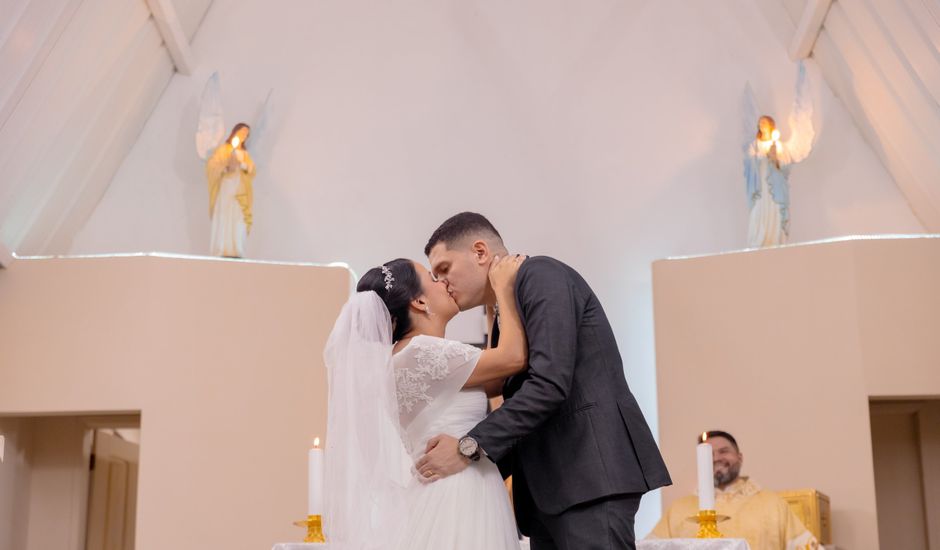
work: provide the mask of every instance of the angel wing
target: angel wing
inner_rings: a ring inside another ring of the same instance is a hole
[[[742,118],[741,135],[742,151],[747,154],[751,144],[754,142],[758,126],[758,122],[761,115],[754,92],[749,82],[745,86],[741,100],[741,112]]]
[[[263,104],[260,107],[251,126],[251,133],[247,146],[251,152],[256,165],[264,166],[270,155],[272,141],[270,138],[272,122],[274,115],[273,88],[268,93]]]
[[[219,73],[215,72],[209,77],[204,88],[201,100],[198,123],[195,139],[197,153],[201,159],[207,160],[225,137],[226,127],[224,123]]]
[[[789,163],[798,163],[805,159],[811,152],[815,136],[815,132],[812,121],[814,109],[809,81],[807,77],[804,62],[800,61],[798,65],[795,96],[793,106],[788,119],[790,130],[790,135],[782,147],[789,157]]]
[[[745,84],[741,100],[741,138],[743,162],[743,168],[746,186],[745,187],[749,207],[753,207],[754,201],[759,197],[760,187],[757,169],[754,163],[753,153],[751,149],[756,137],[760,113],[756,98],[749,82]]]

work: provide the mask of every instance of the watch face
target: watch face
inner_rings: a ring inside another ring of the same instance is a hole
[[[459,450],[462,455],[469,457],[476,453],[478,445],[474,439],[468,437],[460,440],[459,445]]]

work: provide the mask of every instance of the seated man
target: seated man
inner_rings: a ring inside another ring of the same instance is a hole
[[[726,538],[745,538],[752,550],[812,550],[819,547],[818,542],[793,513],[786,502],[773,492],[762,490],[760,486],[746,476],[740,476],[743,456],[734,437],[724,431],[709,431],[706,439],[713,447],[714,484],[716,488],[715,503],[717,514],[729,516],[729,520],[718,524],[718,529]],[[698,513],[698,498],[694,495],[689,495],[674,502],[651,533],[649,538],[694,538],[698,529],[697,523],[687,519]]]

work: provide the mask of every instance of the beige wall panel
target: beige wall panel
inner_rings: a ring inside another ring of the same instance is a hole
[[[0,414],[105,413],[141,411],[141,443],[137,535],[138,550],[205,548],[215,546],[244,550],[268,547],[273,541],[297,539],[300,533],[290,522],[306,514],[306,451],[314,435],[325,435],[325,373],[321,354],[328,333],[349,291],[350,273],[346,268],[155,256],[20,260],[0,273],[0,363],[5,382],[0,385]]]
[[[770,489],[813,487],[831,496],[834,543],[853,550],[877,549],[875,493],[868,398],[883,396],[940,396],[940,349],[936,335],[940,333],[940,285],[940,238],[847,240],[705,257],[660,261],[653,266],[660,442],[676,484],[663,492],[665,505],[695,489],[694,436],[708,429],[725,429],[739,437],[746,458],[744,470]]]

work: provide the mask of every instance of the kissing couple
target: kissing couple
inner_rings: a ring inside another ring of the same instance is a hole
[[[597,296],[575,270],[553,257],[510,254],[498,230],[482,215],[465,211],[448,218],[431,236],[424,250],[431,269],[416,260],[396,259],[366,271],[337,320],[324,352],[329,382],[324,527],[332,549],[461,550],[518,550],[520,533],[529,536],[532,550],[606,550],[635,548],[634,519],[643,493],[672,483],[654,438],[627,383],[615,337]],[[447,324],[458,312],[485,305],[492,330],[485,350],[444,337]],[[501,407],[490,412],[488,397],[503,396]],[[513,476],[512,504],[502,478]]]

